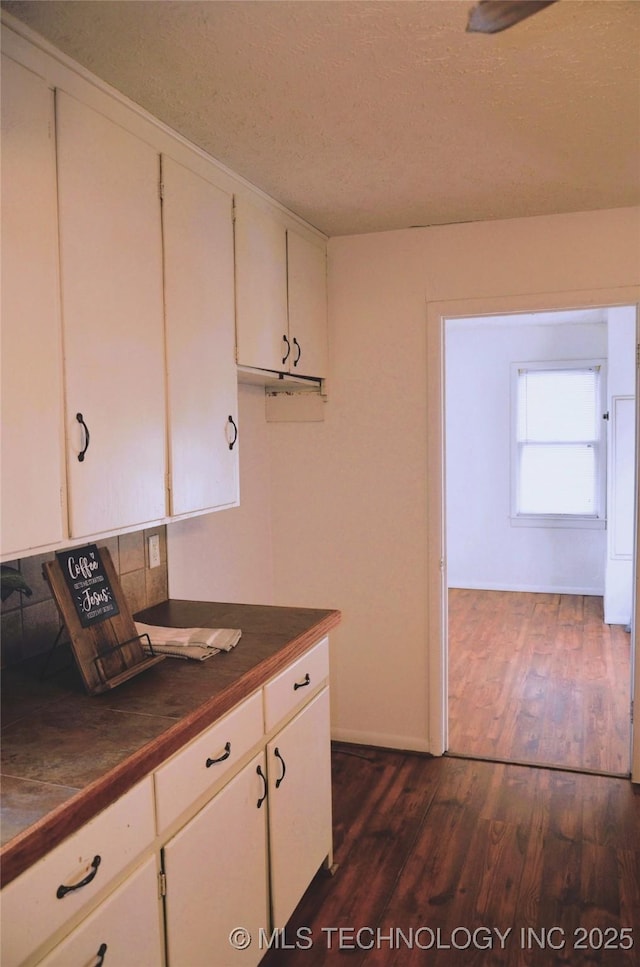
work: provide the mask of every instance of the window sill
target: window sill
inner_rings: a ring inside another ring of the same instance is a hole
[[[534,515],[519,515],[510,517],[510,526],[516,527],[556,528],[575,529],[595,529],[602,530],[606,529],[606,519],[601,518]]]

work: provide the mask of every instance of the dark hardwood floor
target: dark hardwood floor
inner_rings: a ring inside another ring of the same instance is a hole
[[[266,954],[263,967],[316,967],[328,963],[373,967],[432,965],[439,967],[539,967],[603,965],[630,967],[637,964],[640,947],[640,790],[628,780],[499,763],[413,754],[336,744],[332,753],[336,875],[319,872],[284,931]]]
[[[448,691],[449,751],[468,755],[597,771],[617,775],[628,775],[630,770],[630,636],[622,626],[603,624],[602,598],[589,596],[450,589],[449,594],[449,687]]]

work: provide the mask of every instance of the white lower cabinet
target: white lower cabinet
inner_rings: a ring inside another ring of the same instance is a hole
[[[165,909],[168,967],[228,967],[256,965],[261,958],[260,935],[268,926],[267,857],[266,853],[267,793],[264,753],[260,753],[205,806],[163,849],[163,866],[166,877]]]
[[[161,907],[158,897],[156,862],[153,856],[103,903],[74,931],[41,962],[42,967],[124,967],[160,967],[164,963]]]
[[[270,741],[267,747],[269,783],[269,827],[271,908],[274,929],[284,927],[315,874],[325,860],[331,862],[332,838],[329,689],[325,687],[303,710]]]
[[[332,841],[328,641],[325,637],[259,689],[206,728],[149,776],[2,889],[1,967],[255,967],[263,957],[274,933],[284,927],[320,866],[332,863]]]
[[[37,950],[54,944],[57,935],[61,938],[86,910],[87,914],[101,902],[111,883],[115,885],[127,866],[143,860],[152,848],[154,837],[153,779],[149,776],[53,849],[40,860],[3,888],[0,900],[2,923],[0,958],[3,967],[16,967],[39,962]]]
[[[320,866],[332,856],[329,692],[326,686],[267,743],[266,754],[262,751],[167,843],[163,850],[168,967],[231,967],[257,964],[265,953],[272,931],[283,928]]]

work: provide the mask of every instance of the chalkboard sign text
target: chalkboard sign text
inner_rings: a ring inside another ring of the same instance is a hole
[[[88,627],[119,614],[119,608],[112,588],[104,569],[99,550],[95,544],[56,553],[66,583],[69,589],[77,613],[83,627]]]

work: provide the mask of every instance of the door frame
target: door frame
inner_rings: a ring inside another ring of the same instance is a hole
[[[441,756],[448,748],[448,661],[445,468],[445,427],[444,332],[447,319],[533,312],[551,312],[636,304],[636,345],[640,344],[640,286],[620,288],[543,293],[433,302],[426,303],[427,339],[427,459],[429,484],[427,498],[427,604],[429,752]],[[632,622],[632,666],[631,697],[640,695],[640,636],[635,604],[640,597],[640,510],[638,506],[638,459],[640,435],[640,369],[636,366],[636,525],[634,566],[634,614]],[[635,715],[632,725],[631,780],[640,784],[640,715]]]

